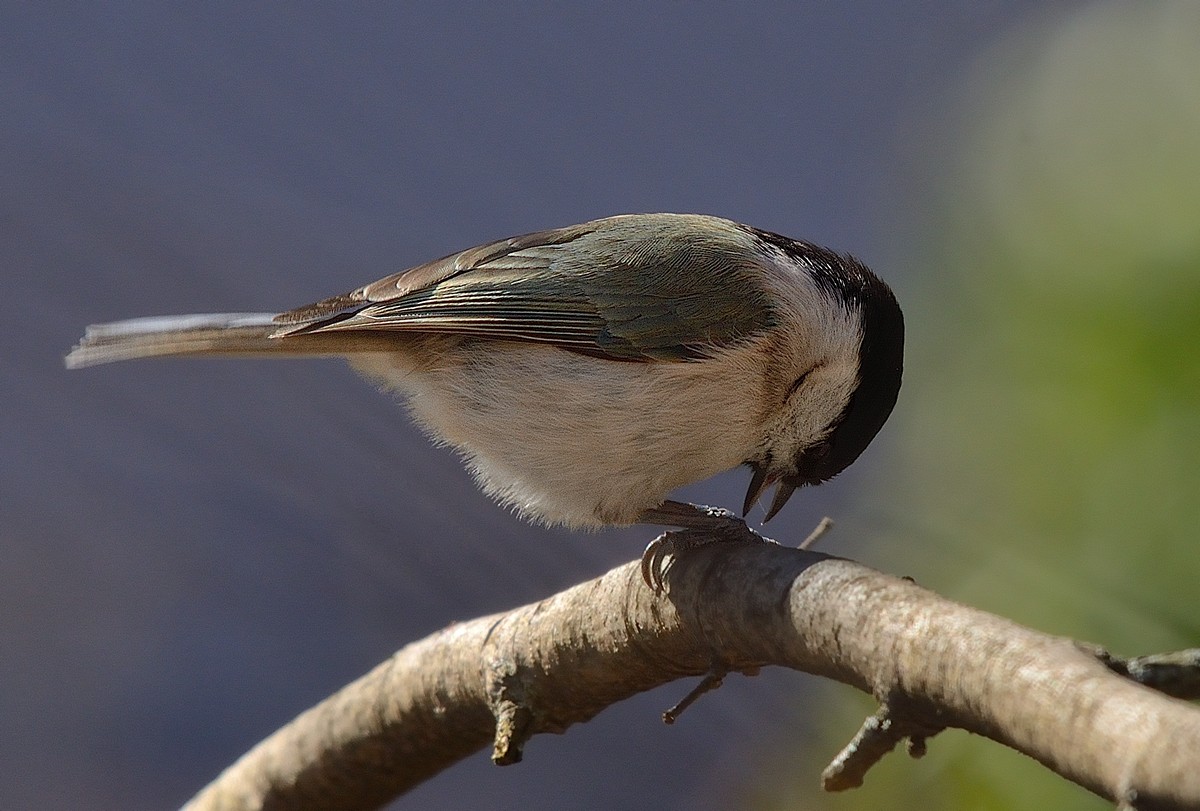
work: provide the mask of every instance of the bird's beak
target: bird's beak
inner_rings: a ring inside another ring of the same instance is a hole
[[[744,518],[753,506],[757,503],[763,492],[767,488],[778,478],[777,474],[769,473],[766,465],[758,462],[750,462],[749,464],[753,471],[752,478],[744,502],[742,514]]]
[[[775,493],[772,503],[763,520],[764,524],[778,513],[784,506],[798,487],[799,486],[786,479],[780,481]]]
[[[770,506],[763,520],[763,524],[775,516],[785,505],[795,491],[804,482],[787,479],[780,479],[779,473],[769,471],[767,464],[756,462],[748,462],[753,473],[743,506],[743,518],[758,501],[764,491],[778,480],[778,486]]]

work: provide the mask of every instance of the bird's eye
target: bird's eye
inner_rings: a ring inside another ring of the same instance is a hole
[[[791,398],[792,395],[801,387],[813,370],[814,369],[809,369],[800,375],[790,386],[785,396],[785,401]]]

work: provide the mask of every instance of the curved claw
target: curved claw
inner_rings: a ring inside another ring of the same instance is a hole
[[[704,529],[691,529],[667,531],[651,541],[644,550],[641,560],[641,572],[644,582],[657,594],[663,593],[666,587],[665,578],[670,566],[668,558],[673,559],[682,552],[716,543],[762,543],[773,542],[754,531],[739,518],[723,511],[714,510],[711,515],[713,522],[711,527]]]
[[[672,532],[666,532],[651,541],[644,550],[641,561],[641,572],[643,580],[654,593],[659,594],[664,591],[666,569],[663,564],[666,558],[676,552],[675,538],[678,533]]]

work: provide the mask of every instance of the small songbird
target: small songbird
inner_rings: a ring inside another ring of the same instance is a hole
[[[669,499],[672,490],[742,464],[753,470],[742,513],[746,514],[770,485],[778,484],[765,518],[774,516],[798,487],[823,483],[854,462],[892,412],[902,381],[903,315],[889,287],[853,257],[720,218],[698,215],[646,214],[616,216],[485,244],[378,280],[347,294],[278,314],[236,313],[145,318],[93,326],[65,360],[71,368],[142,357],[176,355],[340,355],[361,372],[403,395],[415,419],[435,440],[458,450],[485,493],[531,520],[577,528],[646,523],[696,530],[741,521],[729,513]]]

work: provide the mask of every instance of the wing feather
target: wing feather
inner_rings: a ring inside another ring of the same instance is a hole
[[[561,229],[539,232],[484,245],[386,277],[350,293],[279,315],[277,336],[338,331],[418,331],[451,333],[484,339],[535,342],[616,360],[693,360],[764,331],[774,319],[767,297],[749,282],[747,235],[728,221],[692,215],[623,215]]]

